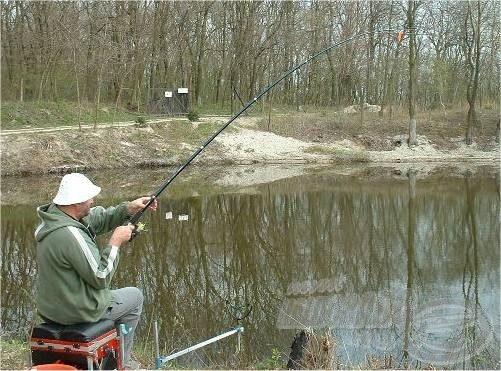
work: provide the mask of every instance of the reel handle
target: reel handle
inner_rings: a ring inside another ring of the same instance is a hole
[[[129,242],[133,240],[133,239],[141,234],[141,232],[143,232],[145,228],[145,224],[140,222],[136,223],[138,224],[134,224],[134,227],[132,231],[131,237],[129,240]]]

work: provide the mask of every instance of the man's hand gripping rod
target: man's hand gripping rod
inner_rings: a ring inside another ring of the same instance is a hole
[[[144,230],[145,224],[138,221],[143,214],[148,208],[156,199],[157,195],[153,195],[145,205],[142,209],[135,213],[131,218],[129,222],[134,227],[132,231],[131,237],[129,241],[131,241],[136,237]]]

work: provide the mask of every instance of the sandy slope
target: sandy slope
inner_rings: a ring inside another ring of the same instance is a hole
[[[226,156],[250,161],[257,160],[271,160],[279,162],[318,162],[335,160],[335,150],[350,151],[364,151],[371,162],[419,162],[464,161],[499,162],[500,155],[499,146],[493,151],[480,151],[474,143],[469,146],[462,144],[458,149],[450,151],[442,151],[436,148],[423,136],[418,136],[418,143],[416,147],[410,148],[405,143],[391,151],[368,151],[346,139],[332,143],[328,145],[323,144],[321,147],[332,150],[324,153],[316,153],[304,152],[309,148],[320,147],[317,143],[306,142],[296,139],[279,136],[272,133],[259,131],[241,127],[238,132],[228,133],[222,133],[216,140],[221,145]],[[457,138],[458,143],[462,138]],[[405,142],[404,136],[401,141]]]
[[[448,151],[441,151],[436,148],[423,136],[418,136],[418,145],[410,149],[405,143],[391,151],[368,151],[346,139],[327,145],[321,146],[332,151],[321,153],[304,152],[311,148],[316,148],[319,144],[279,136],[272,133],[258,131],[246,128],[240,128],[238,132],[221,134],[216,140],[223,149],[219,152],[229,159],[236,159],[239,164],[266,163],[271,163],[276,165],[264,167],[245,166],[229,172],[217,182],[223,185],[250,185],[258,183],[265,183],[276,180],[295,176],[305,172],[304,167],[312,163],[329,163],[336,162],[336,151],[342,151],[346,154],[353,153],[362,153],[366,156],[370,166],[380,166],[391,167],[400,173],[405,173],[411,169],[416,170],[419,176],[425,176],[439,167],[448,166],[454,167],[461,171],[472,169],[480,165],[500,166],[500,152],[498,147],[493,151],[479,151],[474,142],[471,146],[461,145],[456,150]],[[458,138],[458,143],[463,138]]]

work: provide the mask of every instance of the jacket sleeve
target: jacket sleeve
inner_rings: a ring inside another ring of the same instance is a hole
[[[91,286],[97,289],[108,288],[118,265],[119,257],[119,248],[111,245],[106,245],[100,252],[94,241],[79,228],[71,226],[64,228],[70,235],[66,237],[67,245],[64,253],[67,261],[83,280]]]
[[[127,210],[127,206],[128,202],[124,202],[118,205],[106,208],[99,206],[92,208],[89,215],[86,218],[89,225],[94,231],[97,235],[101,234],[106,233],[125,223],[130,216]]]

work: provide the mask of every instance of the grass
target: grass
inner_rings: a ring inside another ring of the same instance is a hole
[[[2,102],[0,111],[1,115],[1,129],[10,129],[63,126],[78,125],[78,107],[76,103],[65,101],[57,102]],[[136,121],[139,113],[120,110],[115,111],[114,105],[102,105],[98,111],[97,118],[97,123],[105,123],[123,121]],[[85,103],[81,105],[80,120],[81,124],[93,124],[96,119],[95,105],[91,103]]]
[[[309,153],[315,154],[319,154],[332,155],[337,161],[342,162],[360,162],[358,163],[368,162],[369,160],[368,156],[363,152],[354,150],[350,151],[337,148],[330,147],[322,145],[314,145],[306,148],[304,152]]]
[[[366,112],[362,123],[360,114],[343,114],[341,107],[327,106],[297,106],[271,104],[271,127],[268,128],[269,105],[265,97],[252,106],[244,115],[255,115],[263,117],[259,125],[260,130],[269,130],[277,134],[318,142],[332,142],[341,138],[350,138],[371,149],[390,149],[385,138],[408,133],[408,115],[405,107],[395,107],[391,119],[387,114],[381,118],[377,113]],[[11,129],[78,125],[78,104],[69,101],[45,102],[31,101],[33,102],[2,102],[0,109],[1,129]],[[466,112],[464,106],[455,108],[428,110],[417,110],[417,135],[425,135],[441,146],[451,146],[450,138],[464,136]],[[102,103],[96,118],[95,105],[91,102],[84,102],[80,108],[80,122],[84,124],[105,123],[124,121],[137,121],[140,116],[146,121],[159,116],[149,115],[144,112],[131,112],[122,107],[115,111],[114,103]],[[478,109],[479,122],[474,129],[474,135],[480,144],[485,144],[495,136],[499,112],[498,107],[484,106]],[[232,113],[227,104],[223,107],[219,104],[208,104],[193,106],[192,109],[202,115],[231,115],[241,108],[241,103],[237,102]]]
[[[25,369],[28,367],[29,347],[27,342],[23,342],[19,340],[7,340],[1,339],[0,342],[0,368],[7,370],[16,370]]]
[[[381,118],[378,113],[365,112],[363,123],[359,114],[346,114],[325,108],[314,111],[299,112],[284,114],[272,114],[270,127],[268,129],[268,117],[263,117],[258,124],[259,130],[270,131],[278,135],[320,143],[331,143],[344,139],[348,139],[370,150],[389,150],[393,149],[392,137],[408,134],[408,114],[404,108],[395,109],[391,119],[387,114]],[[466,111],[460,108],[454,108],[447,111],[437,110],[417,112],[417,135],[424,135],[437,146],[446,149],[456,148],[450,138],[460,138],[465,136],[465,125]],[[499,110],[494,108],[478,109],[479,123],[473,127],[473,138],[480,148],[491,146],[496,134],[496,126],[499,119]]]
[[[0,112],[2,129],[12,129],[46,127],[78,125],[78,114],[79,108],[76,102],[68,101],[44,101],[40,102],[36,101],[21,102],[13,101],[1,102]],[[124,121],[137,121],[139,116],[146,120],[158,117],[158,115],[149,115],[145,112],[131,112],[120,106],[116,111],[114,103],[102,103],[96,116],[95,104],[91,102],[83,102],[80,107],[80,120],[82,124],[106,123]],[[201,115],[232,115],[243,106],[237,101],[232,112],[228,104],[223,107],[219,104],[205,104],[192,107],[192,109]],[[244,115],[268,115],[268,105],[263,100],[253,105]],[[289,113],[297,109],[286,105],[272,105],[272,114],[280,114]],[[326,115],[330,114],[331,108],[308,107],[308,112],[320,112]]]
[[[27,369],[29,366],[29,346],[27,342],[23,342],[19,340],[12,340],[1,339],[0,342],[1,355],[0,360],[0,369],[5,370]],[[385,369],[435,369],[433,365],[429,364],[422,364],[418,366],[414,364],[405,365],[398,361],[391,355],[378,356],[370,354],[366,354],[366,361],[361,364],[352,365],[340,364],[336,356],[334,360],[335,368],[354,369],[368,369],[372,370]],[[251,364],[242,363],[234,360],[224,365],[209,365],[210,368],[239,369],[285,369],[288,356],[277,348],[272,348],[271,353],[261,360]],[[137,360],[144,369],[155,369],[154,361],[155,353],[153,344],[150,342],[142,343],[137,341],[133,354],[133,358]],[[319,347],[326,347],[321,341],[321,337],[315,336],[315,340],[308,347],[306,354],[311,354],[316,356],[305,358],[308,368],[324,368],[322,364],[315,363],[322,359],[321,352]],[[476,362],[481,365],[488,365],[488,368],[499,369],[499,361],[496,356],[485,351],[476,356]],[[188,369],[174,360],[163,365],[162,369]],[[331,340],[331,346],[335,347]]]
[[[239,101],[235,101],[234,108],[232,112],[229,102],[223,106],[219,103],[220,104],[208,104],[198,105],[192,109],[201,115],[226,115],[228,116],[233,114],[243,107],[243,106]],[[246,111],[246,114],[255,115],[260,114],[261,110],[261,105],[256,103]]]
[[[65,126],[78,125],[78,106],[75,102],[65,101],[52,102],[48,101],[39,102],[35,101],[28,102],[2,102],[0,107],[1,121],[1,129],[12,129],[46,127]],[[141,122],[160,117],[164,115],[148,115],[147,112],[136,112],[129,111],[122,107],[116,110],[114,103],[105,103],[101,104],[96,119],[96,114],[95,105],[91,102],[86,102],[81,104],[80,109],[80,122],[83,124],[106,123],[125,121]],[[233,113],[227,108],[221,108],[220,105],[203,105],[192,108],[201,115],[229,115]],[[240,109],[239,105],[236,109]]]
[[[283,355],[281,351],[277,348],[273,348],[270,356],[259,362],[255,365],[255,368],[259,370],[274,369],[284,369],[286,366],[286,362],[282,359]]]
[[[165,129],[166,130],[165,137],[170,141],[174,143],[179,143],[184,142],[193,145],[200,145],[202,141],[208,138],[219,128],[220,128],[221,124],[206,122],[200,122],[195,126],[192,124],[185,121],[174,121],[169,124]]]

